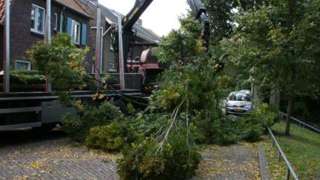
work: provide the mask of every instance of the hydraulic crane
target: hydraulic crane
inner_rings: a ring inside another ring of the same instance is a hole
[[[132,29],[134,25],[147,8],[148,8],[153,1],[154,0],[136,0],[133,9],[122,19],[123,39],[123,44],[124,64],[125,70],[127,66],[128,53],[130,48],[130,43],[133,37],[133,33]],[[201,0],[187,0],[188,3],[190,7],[195,18],[199,20],[202,25],[202,36],[204,44],[204,45],[208,50],[210,35],[210,27],[209,20],[206,8],[205,7]]]

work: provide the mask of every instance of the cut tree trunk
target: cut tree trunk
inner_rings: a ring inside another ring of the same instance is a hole
[[[286,124],[285,135],[290,136],[290,129],[291,119],[293,107],[293,104],[294,102],[292,97],[289,97],[288,102],[287,109],[287,113]]]

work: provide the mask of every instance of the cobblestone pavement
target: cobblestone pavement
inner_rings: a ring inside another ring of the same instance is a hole
[[[0,133],[0,180],[4,179],[23,180],[29,179],[33,180],[44,179],[52,179],[57,180],[64,179],[91,180],[95,179],[110,180],[117,180],[119,178],[116,172],[116,159],[120,157],[96,151],[92,151],[82,146],[78,146],[73,143],[60,131],[54,131],[50,133],[40,135],[30,131],[24,132]],[[248,180],[260,179],[258,165],[258,160],[257,149],[254,145],[246,144],[229,146],[210,146],[202,150],[202,160],[197,171],[197,175],[193,180]]]
[[[77,146],[64,136],[62,132],[56,131],[45,135],[36,135],[31,132],[0,133],[0,179],[15,179],[19,180],[30,179],[79,179],[88,180],[95,179],[112,180],[119,179],[116,173],[116,162],[117,156],[95,151],[90,151],[86,148],[81,146]],[[12,142],[17,144],[10,143]]]
[[[262,178],[260,178],[259,167],[258,150],[256,146],[252,144],[247,144],[243,143],[243,144],[234,145],[230,146],[210,146],[204,149],[202,153],[202,160],[197,171],[197,177],[193,180],[203,180],[201,179],[210,180],[258,180]]]

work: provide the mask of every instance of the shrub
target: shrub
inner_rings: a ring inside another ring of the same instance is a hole
[[[200,156],[194,146],[188,144],[186,139],[186,133],[175,133],[170,136],[167,142],[163,145],[163,149],[159,151],[159,145],[154,139],[148,138],[143,141],[139,144],[133,144],[130,148],[123,152],[123,158],[118,161],[118,172],[122,180],[133,180],[137,179],[146,180],[184,180],[193,177],[198,166],[200,160]]]
[[[168,125],[170,117],[166,114],[158,113],[146,113],[144,114],[139,114],[135,117],[129,123],[130,127],[136,131],[134,132],[136,132],[147,137],[156,135],[159,131],[160,130],[167,125]]]
[[[273,125],[275,122],[278,116],[276,112],[266,104],[260,104],[249,115],[244,117],[240,119],[239,124],[239,128],[241,131],[241,135],[243,139],[250,141],[256,141],[260,139],[261,135],[263,135],[265,128]]]
[[[132,130],[127,127],[126,122],[114,122],[110,124],[102,126],[98,126],[90,129],[88,136],[86,137],[85,144],[89,147],[97,149],[101,149],[105,151],[120,151],[124,146],[126,144],[133,142],[135,138],[135,136]]]
[[[53,84],[54,87],[59,88],[59,90],[69,90],[75,88],[75,87],[80,88],[85,85],[84,80],[87,75],[85,68],[83,65],[83,61],[85,58],[88,51],[88,48],[82,49],[77,47],[71,43],[71,38],[66,34],[59,34],[53,39],[52,44],[48,44],[40,42],[33,46],[28,52],[28,56],[37,69],[41,74],[46,75]]]
[[[211,144],[211,143],[224,145],[233,144],[239,141],[240,140],[239,133],[238,125],[237,121],[235,121],[227,117],[223,116],[219,110],[215,110],[215,112],[210,112],[213,113],[209,119],[206,114],[207,113],[200,113],[196,116],[194,120],[195,124],[195,130],[194,135],[196,139],[196,142],[200,143]]]
[[[68,115],[64,118],[63,123],[63,127],[65,132],[66,132],[74,139],[81,142],[84,141],[89,132],[89,130],[93,127],[106,125],[116,120],[121,120],[125,119],[124,116],[117,107],[108,102],[103,103],[97,107],[91,106],[85,106],[83,111],[80,116]]]

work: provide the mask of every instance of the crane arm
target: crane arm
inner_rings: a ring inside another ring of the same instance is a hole
[[[122,23],[124,31],[124,32],[127,31],[131,30],[134,24],[138,21],[140,17],[153,1],[154,0],[136,0],[133,9],[123,18]]]
[[[123,48],[124,49],[118,50],[123,51],[125,64],[125,69],[127,66],[127,62],[128,54],[130,47],[129,48],[131,39],[132,41],[133,33],[132,29],[134,25],[137,21],[138,21],[140,17],[150,5],[154,0],[136,0],[133,9],[122,19],[123,39]],[[187,0],[188,3],[190,7],[195,18],[199,20],[203,26],[202,31],[202,36],[204,44],[204,45],[208,51],[209,44],[210,34],[210,29],[209,20],[206,9],[204,5],[201,0]]]
[[[210,35],[210,31],[209,20],[206,8],[205,7],[201,0],[187,0],[188,3],[192,11],[192,13],[196,19],[198,19],[201,23],[203,27],[202,32],[202,38],[204,39],[205,45],[207,48],[209,44]],[[122,21],[124,32],[125,33],[130,33],[127,31],[131,31],[133,26],[144,12],[150,5],[153,1],[154,0],[136,0],[133,9],[124,17]]]

